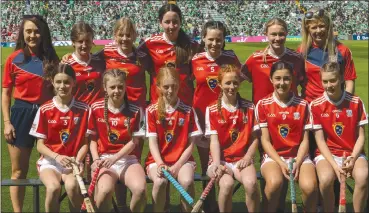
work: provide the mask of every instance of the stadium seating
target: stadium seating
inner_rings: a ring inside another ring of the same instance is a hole
[[[2,1],[1,8],[2,13],[1,16],[2,21],[1,25],[2,41],[14,41],[23,14],[37,14],[45,16],[49,24],[52,36],[54,40],[70,40],[70,30],[72,25],[78,21],[84,21],[91,24],[96,33],[95,39],[111,39],[113,26],[116,19],[123,16],[131,18],[135,23],[139,33],[139,37],[144,38],[161,31],[157,19],[157,12],[160,6],[167,1],[164,0],[160,1],[94,1],[78,0],[61,1],[41,0],[39,1],[18,1]],[[183,12],[184,18],[182,26],[187,33],[194,36],[199,35],[203,23],[208,20],[218,20],[224,22],[229,28],[229,34],[233,36],[238,36],[263,35],[263,24],[269,19],[273,17],[278,17],[286,20],[289,26],[289,35],[300,35],[301,21],[302,15],[294,0],[276,1],[278,0],[258,1],[243,0],[229,1],[220,0],[214,1],[177,0],[177,3]],[[368,32],[368,3],[364,1],[327,1],[323,3],[320,1],[301,1],[303,6],[307,9],[314,7],[326,8],[332,15],[336,30],[342,35],[356,34]]]

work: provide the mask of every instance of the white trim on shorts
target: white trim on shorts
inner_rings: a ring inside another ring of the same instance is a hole
[[[220,164],[225,166],[229,169],[232,170],[233,175],[234,174],[236,169],[237,169],[237,165],[239,161],[235,162],[232,162],[220,161]],[[215,165],[214,164],[212,161],[211,163],[208,167],[207,169],[207,173],[208,173],[211,167]]]
[[[261,169],[265,163],[270,162],[276,162],[273,159],[266,154],[265,155],[264,153],[263,158],[260,168]],[[303,159],[303,160],[302,164],[309,163],[311,163],[314,167],[315,165],[308,155]],[[285,159],[284,157],[279,157],[281,158],[283,162],[288,163],[289,161],[289,159]],[[296,156],[294,159],[296,160]]]
[[[39,174],[45,169],[52,169],[57,172],[61,174],[68,174],[72,173],[72,168],[66,168],[64,167],[54,159],[46,156],[42,156],[36,163],[38,172]]]
[[[121,177],[122,173],[125,173],[129,166],[134,164],[139,163],[136,156],[134,155],[127,155],[129,156],[125,156],[116,161],[108,170],[109,170],[115,173],[118,177],[119,178]],[[103,153],[105,154],[101,154],[100,159],[102,160],[113,156],[115,154],[111,154]]]
[[[342,166],[342,157],[336,156],[337,155],[332,155],[334,159],[338,166],[339,165],[341,168]],[[314,162],[316,166],[318,162],[322,160],[325,160],[325,157],[324,156],[320,154],[321,155],[319,155],[314,158]],[[360,154],[358,158],[358,159],[361,158],[365,158],[363,159],[367,160],[366,156],[364,154]]]

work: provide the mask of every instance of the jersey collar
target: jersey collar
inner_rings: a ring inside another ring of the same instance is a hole
[[[239,105],[238,100],[235,107],[231,106],[228,106],[223,100],[222,98],[222,107],[228,111],[229,112],[234,112],[238,109]]]
[[[124,58],[128,58],[129,56],[133,54],[133,51],[127,55],[122,52],[124,51],[120,50],[122,49],[117,46],[119,45],[114,42],[114,44],[117,49],[118,54],[124,57]]]
[[[125,107],[126,104],[124,102],[120,108],[116,108],[112,106],[108,103],[108,108],[111,113],[116,114],[120,113]]]
[[[330,99],[326,92],[324,92],[324,96],[327,101],[336,106],[340,105],[343,101],[344,100],[346,95],[346,91],[345,90],[342,94],[342,95],[339,101],[338,102],[334,102],[334,101]]]
[[[173,107],[172,107],[169,105],[165,105],[165,109],[166,113],[173,113],[178,107],[180,103],[180,99],[178,98],[176,105]]]
[[[274,54],[270,51],[270,47],[268,47],[267,51],[267,55],[268,54],[274,58],[279,59],[283,57],[286,53],[286,47],[284,47],[283,53],[279,56],[278,56]]]
[[[222,55],[223,51],[221,51],[221,52],[217,58],[213,58],[207,51],[205,51],[205,55],[208,60],[210,61],[214,61]]]
[[[90,64],[91,59],[91,55],[90,53],[89,58],[87,62],[85,62],[81,60],[77,57],[75,53],[72,53],[72,56],[75,61],[81,65],[86,67],[87,66]]]
[[[290,99],[287,103],[284,103],[278,100],[277,96],[276,98],[274,91],[272,95],[274,101],[281,107],[284,108],[288,107],[293,102],[295,98],[295,94],[293,93],[292,92],[292,97]]]
[[[72,99],[68,107],[66,108],[61,108],[59,104],[58,104],[56,100],[56,96],[54,96],[52,100],[53,102],[53,103],[58,110],[64,113],[67,113],[73,106],[75,101],[74,96]]]

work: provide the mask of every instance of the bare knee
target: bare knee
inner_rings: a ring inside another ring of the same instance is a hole
[[[251,196],[258,192],[258,183],[257,181],[252,179],[247,179],[249,180],[243,180],[243,185],[245,189],[246,193],[250,194]]]
[[[234,183],[234,182],[233,178],[223,178],[219,181],[219,185],[220,189],[224,190],[225,191],[229,192],[233,189]]]
[[[130,187],[130,191],[131,191],[133,196],[137,196],[142,197],[146,195],[146,182],[142,182],[144,183],[138,183],[134,184],[131,186]]]
[[[54,183],[50,183],[46,186],[46,190],[47,194],[54,195],[59,195],[61,191],[61,184],[58,182],[52,182]]]
[[[70,193],[71,192],[72,192],[78,189],[79,187],[77,180],[69,179],[71,180],[66,181],[64,185],[65,185],[65,188],[66,192]]]
[[[328,173],[324,173],[319,175],[319,187],[322,189],[327,189],[331,187],[333,187],[333,185],[335,178],[335,174]]]
[[[152,182],[154,182],[154,186],[160,188],[164,187],[168,184],[168,180],[164,178],[157,178]]]
[[[278,190],[282,189],[283,183],[284,181],[282,177],[276,177],[278,176],[269,178],[269,180],[266,180],[266,185],[270,191],[274,192],[275,191],[280,191]]]
[[[186,189],[190,187],[193,183],[193,179],[191,178],[185,178],[181,179],[178,179],[179,183]]]
[[[317,182],[314,178],[314,180],[304,180],[303,182],[301,181],[300,180],[299,185],[301,189],[301,190],[305,195],[309,195],[313,194],[317,192]]]
[[[362,172],[364,173],[361,173],[355,174],[355,188],[363,189],[363,190],[367,188],[368,186],[368,173]]]

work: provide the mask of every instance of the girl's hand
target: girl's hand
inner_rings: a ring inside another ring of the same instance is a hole
[[[169,171],[174,178],[177,178],[179,171],[181,167],[180,165],[176,164],[172,165],[174,166],[169,167],[168,171]]]
[[[60,63],[62,63],[66,64],[68,60],[68,58],[73,54],[68,53],[64,55],[63,55],[61,60]]]
[[[247,167],[253,163],[253,159],[247,156],[244,157],[236,163],[236,166],[240,171]]]
[[[71,157],[70,157],[63,155],[57,155],[56,159],[55,157],[56,162],[57,162],[63,166],[65,168],[69,168],[72,166],[69,164],[74,163]]]
[[[333,167],[334,170],[339,181],[340,183],[341,181],[341,174],[347,175],[346,174],[343,169],[339,166],[338,167],[337,162]]]
[[[84,169],[84,164],[81,162],[76,161],[75,163],[78,165],[79,170],[79,174],[78,175],[82,177],[83,177]]]
[[[303,163],[295,163],[293,164],[293,168],[292,172],[294,175],[294,180],[298,180],[299,174],[299,170],[302,164]]]
[[[157,168],[157,176],[161,178],[165,177],[164,176],[162,169],[167,170],[170,168],[168,166],[164,164],[160,164]]]
[[[12,143],[16,137],[15,130],[15,129],[11,123],[9,122],[11,121],[7,121],[5,122],[4,123],[4,134],[6,141],[9,141],[7,142]]]
[[[117,160],[118,159],[114,156],[110,156],[112,157],[106,158],[103,160],[101,160],[101,164],[99,164],[103,167],[107,168],[107,169],[111,167]]]
[[[102,160],[100,159],[98,159],[94,161],[93,162],[91,166],[91,171],[94,172],[97,168],[101,166],[101,164]]]
[[[281,169],[282,173],[288,181],[289,180],[290,180],[289,176],[290,170],[289,172],[288,166],[285,162],[281,161],[283,162],[279,163],[279,165]]]
[[[343,162],[342,169],[343,170],[346,172],[348,178],[349,177],[350,177],[352,173],[353,167],[354,169],[355,161],[353,156],[348,156],[346,160]]]

